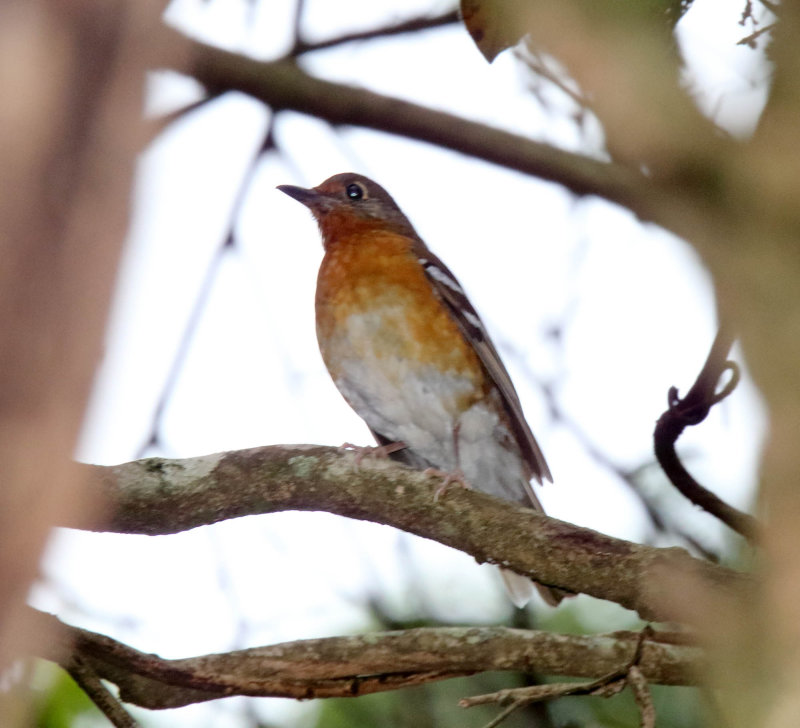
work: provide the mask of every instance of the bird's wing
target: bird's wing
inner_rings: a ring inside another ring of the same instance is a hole
[[[525,419],[519,398],[508,373],[480,318],[453,274],[419,239],[415,245],[415,252],[428,278],[437,294],[450,310],[462,333],[475,350],[489,375],[499,391],[514,435],[530,472],[539,482],[546,480],[552,482],[552,476],[545,459]],[[534,502],[538,502],[531,492]]]

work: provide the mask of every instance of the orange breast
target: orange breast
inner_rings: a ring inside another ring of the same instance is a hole
[[[366,230],[329,244],[319,272],[316,299],[317,332],[324,359],[334,378],[341,359],[369,354],[385,360],[389,367],[392,360],[401,359],[421,365],[434,365],[444,372],[450,372],[471,381],[476,389],[482,389],[482,367],[476,354],[433,291],[421,266],[410,249],[411,241],[404,236],[384,231]]]

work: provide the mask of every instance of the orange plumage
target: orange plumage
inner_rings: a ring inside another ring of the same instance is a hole
[[[428,467],[457,475],[480,490],[542,511],[529,479],[553,479],[524,416],[514,387],[480,319],[452,273],[425,245],[401,210],[383,188],[363,176],[348,173],[336,175],[312,190],[286,185],[278,187],[311,209],[320,227],[325,253],[318,277],[316,297],[317,335],[323,359],[337,387],[354,410],[365,420],[380,444],[403,442],[403,446],[390,456],[415,467]],[[514,602],[521,605],[529,598],[531,582],[504,570],[504,579]],[[549,603],[558,603],[564,593],[543,586],[539,589]]]

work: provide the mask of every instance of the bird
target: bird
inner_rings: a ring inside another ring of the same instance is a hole
[[[459,483],[541,512],[543,508],[529,481],[553,481],[550,469],[525,418],[517,392],[487,330],[456,277],[427,246],[389,193],[366,175],[340,172],[313,188],[279,184],[278,189],[308,207],[318,224],[325,253],[318,272],[315,302],[317,339],[324,363],[344,399],[369,427],[382,454],[412,467],[444,474],[443,489]],[[519,608],[528,603],[535,585],[547,603],[555,606],[567,592],[533,583],[528,578],[500,568],[510,600]]]

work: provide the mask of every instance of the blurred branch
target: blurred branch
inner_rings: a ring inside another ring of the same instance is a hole
[[[9,0],[3,3],[0,27],[0,191],[0,480],[0,676],[0,726],[31,725],[25,709],[27,683],[15,681],[9,666],[53,635],[29,627],[24,606],[54,521],[67,512],[73,519],[90,518],[104,505],[100,499],[87,499],[79,471],[72,460],[105,338],[108,310],[128,221],[131,179],[142,136],[140,115],[145,67],[152,65],[152,32],[161,9],[153,0],[130,4],[121,0],[44,3]]]
[[[498,627],[441,627],[305,640],[182,659],[168,659],[139,651],[112,638],[83,629],[64,625],[48,614],[34,613],[41,625],[58,624],[66,631],[63,645],[49,647],[41,656],[68,665],[76,658],[92,668],[95,674],[118,685],[121,700],[152,709],[164,709],[236,695],[304,699],[334,697],[354,697],[493,670],[536,672],[583,677],[605,675],[627,665],[638,640],[634,634],[582,636]],[[658,641],[657,632],[643,646],[639,667],[649,682],[672,685],[694,685],[705,655],[699,647]]]
[[[515,54],[518,59],[527,66],[533,76],[551,84],[571,100],[583,112],[589,111],[591,105],[589,100],[580,88],[573,88],[574,81],[564,74],[550,67],[546,55],[526,45],[519,48]],[[542,94],[536,94],[542,105],[546,104]]]
[[[721,401],[732,392],[739,380],[738,367],[726,358],[735,338],[728,326],[721,325],[701,372],[685,397],[680,398],[675,387],[669,388],[669,407],[658,420],[654,432],[654,448],[657,459],[672,483],[685,497],[711,514],[752,542],[756,540],[759,529],[755,518],[734,508],[698,483],[685,468],[678,457],[675,447],[676,442],[687,426],[700,424],[707,416],[713,406]],[[729,370],[732,376],[723,389],[718,391],[720,379]]]
[[[209,263],[185,325],[171,364],[150,421],[150,429],[135,453],[136,457],[142,457],[152,448],[158,447],[161,443],[160,434],[163,417],[183,369],[188,353],[220,269],[222,261],[228,252],[230,246],[227,238],[217,248]]]
[[[224,237],[209,264],[186,323],[152,417],[149,432],[137,451],[135,456],[142,458],[149,449],[160,445],[160,432],[164,414],[182,371],[190,348],[223,261],[235,244],[235,229],[241,210],[259,163],[265,153],[274,147],[274,138],[273,134],[274,116],[272,116],[260,143],[245,171],[232,206]]]
[[[543,380],[535,374],[516,348],[510,343],[502,342],[504,355],[513,356],[516,365],[525,372],[528,379],[535,383],[547,407],[551,419],[565,428],[589,457],[625,485],[638,500],[653,528],[659,533],[676,537],[707,559],[716,563],[720,561],[719,555],[702,543],[699,538],[676,523],[676,518],[672,516],[651,497],[642,486],[642,473],[649,468],[658,466],[655,459],[649,460],[634,467],[622,465],[596,445],[588,433],[560,402],[557,393],[558,386],[557,382]],[[551,332],[550,336],[557,342],[562,341],[559,333]]]
[[[301,40],[300,31],[301,20],[305,2],[299,1],[296,6],[293,24],[296,42],[286,56],[295,57],[353,42],[376,40],[397,35],[439,28],[459,22],[458,13],[454,10],[435,16],[423,16],[367,31],[349,33],[322,41],[310,42]],[[217,90],[187,105],[149,122],[149,136],[154,138],[172,124],[221,96],[224,90]],[[176,55],[171,58],[180,65],[181,61]]]
[[[763,35],[772,31],[777,27],[777,23],[771,23],[755,31],[737,42],[737,45],[745,45],[751,48],[757,47],[755,41]]]
[[[525,137],[412,103],[351,86],[320,79],[306,73],[292,60],[261,62],[176,35],[175,42],[187,47],[188,59],[170,59],[178,71],[190,74],[212,93],[228,90],[238,90],[262,101],[276,110],[288,109],[322,118],[334,124],[350,124],[417,139],[562,184],[577,195],[593,194],[628,207],[645,217],[649,216],[647,198],[648,181],[643,175],[609,163],[533,141]]]
[[[459,16],[457,10],[452,10],[435,16],[423,16],[403,21],[371,30],[344,34],[330,39],[314,42],[309,42],[302,40],[298,32],[295,44],[288,54],[291,56],[297,56],[302,54],[326,49],[353,42],[376,40],[397,35],[439,28],[459,22]],[[299,28],[298,22],[295,28]]]
[[[658,549],[620,540],[521,508],[479,492],[457,488],[435,503],[432,496],[440,480],[387,460],[367,459],[356,469],[353,456],[329,447],[297,445],[253,448],[181,460],[151,458],[111,467],[85,466],[88,479],[111,504],[109,520],[96,528],[121,533],[168,534],[241,516],[291,510],[320,510],[352,518],[382,523],[443,543],[474,556],[478,562],[497,563],[544,584],[613,601],[636,611],[645,619],[660,620],[676,618],[671,576],[690,575],[732,599],[748,591],[749,577],[693,558],[679,548]]]
[[[203,96],[196,100],[167,113],[148,119],[144,122],[146,129],[146,140],[145,145],[148,145],[156,139],[167,129],[177,122],[186,118],[195,112],[203,108],[218,98],[222,95],[218,93]]]
[[[301,30],[302,20],[305,12],[306,6],[305,0],[295,0],[295,5],[292,24],[292,31],[296,46],[298,44],[301,36]]]
[[[656,714],[651,692],[645,677],[641,670],[637,665],[633,665],[629,670],[627,677],[627,685],[631,688],[633,695],[641,716],[641,728],[656,728]]]
[[[638,475],[649,463],[632,469],[619,464],[597,446],[576,420],[563,409],[558,401],[553,387],[543,383],[540,388],[543,393],[552,418],[566,428],[589,456],[599,465],[611,473],[622,483],[628,487],[630,491],[638,500],[653,527],[662,534],[671,534],[681,539],[705,558],[715,562],[719,562],[719,556],[699,541],[697,537],[685,530],[659,508],[643,490]],[[651,464],[655,467],[655,461]]]
[[[699,112],[671,75],[654,71],[653,82],[667,87],[670,113],[654,117],[659,110],[646,105],[651,92],[630,97],[630,104],[638,104],[641,118],[627,115],[620,125],[626,130],[614,147],[626,164],[607,162],[563,150],[484,124],[361,88],[317,78],[305,72],[293,59],[262,62],[186,38],[175,31],[165,31],[185,53],[164,59],[165,64],[198,80],[211,95],[233,89],[260,100],[276,111],[291,110],[317,117],[333,124],[359,126],[422,141],[562,185],[576,195],[594,195],[627,208],[644,221],[653,221],[685,238],[715,236],[733,220],[747,213],[740,204],[729,209],[720,193],[727,179],[719,160],[738,157],[742,146],[725,136]],[[685,137],[693,142],[684,150],[679,146]],[[612,111],[600,104],[601,119]],[[680,139],[672,138],[677,126],[681,130]],[[610,107],[617,114],[623,113],[617,105]],[[597,74],[597,63],[590,66]],[[612,78],[603,77],[607,86]]]
[[[771,0],[759,0],[760,4],[768,10],[774,15],[779,18],[781,17],[781,5],[777,3],[771,2]]]
[[[137,728],[138,724],[124,709],[120,703],[105,686],[98,675],[94,670],[79,653],[74,653],[66,663],[65,668],[70,675],[98,708],[116,728]]]

